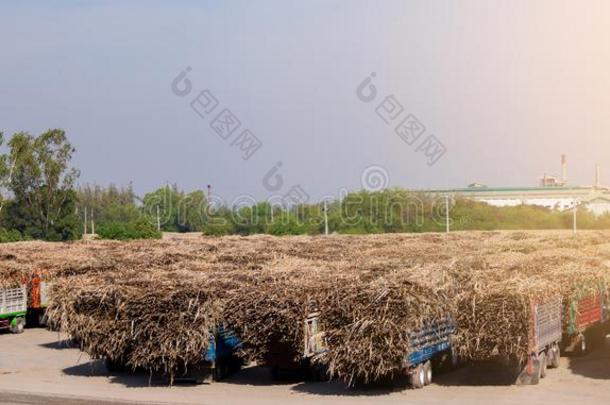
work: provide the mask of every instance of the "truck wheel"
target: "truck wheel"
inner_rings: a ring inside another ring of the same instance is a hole
[[[551,348],[550,351],[552,355],[550,362],[548,362],[548,366],[551,368],[559,368],[560,364],[560,360],[561,352],[558,344],[554,344]]]
[[[415,389],[420,389],[424,387],[426,379],[425,378],[425,372],[424,368],[422,364],[420,364],[413,369],[410,375],[410,385]]]
[[[217,363],[213,369],[213,381],[217,382],[222,380],[223,378],[221,365]]]
[[[533,368],[531,377],[529,382],[528,385],[535,385],[539,384],[541,377],[541,361],[540,363],[541,358],[540,357],[536,358],[534,355],[530,356],[531,367]]]
[[[24,332],[25,325],[25,321],[23,317],[18,317],[14,319],[14,320],[11,324],[10,328],[10,332],[14,334],[20,334]]]
[[[546,352],[542,352],[539,356],[539,374],[541,379],[545,378],[547,373],[547,356]]]
[[[586,338],[584,334],[580,334],[578,337],[579,341],[577,345],[576,350],[577,355],[582,355],[586,354],[588,348]]]
[[[214,380],[217,381],[221,381],[228,377],[229,373],[229,369],[227,364],[225,361],[221,361],[216,363],[214,370]]]
[[[37,318],[37,322],[38,326],[45,327],[47,326],[47,321],[46,314],[43,310],[43,312],[39,313]]]
[[[453,347],[450,352],[451,360],[451,365],[452,369],[456,369],[459,367],[460,363],[459,354],[458,356],[457,349],[456,351]]]
[[[329,379],[327,375],[326,370],[324,367],[317,365],[310,365],[308,369],[307,369],[305,373],[306,377],[306,381],[317,382],[327,382]]]
[[[433,373],[432,369],[432,365],[430,361],[428,361],[423,365],[424,371],[425,381],[425,385],[429,385],[432,383]]]

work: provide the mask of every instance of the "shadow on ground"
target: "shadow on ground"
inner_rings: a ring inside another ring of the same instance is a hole
[[[65,339],[63,340],[53,341],[51,342],[39,344],[40,347],[57,350],[69,349],[78,348],[78,346],[73,340],[69,339]]]
[[[222,381],[223,384],[258,386],[292,385],[291,390],[296,392],[324,396],[381,396],[409,389],[406,377],[371,385],[350,388],[340,381],[322,382],[305,382],[299,374],[287,375],[279,380],[273,380],[269,368],[258,366],[246,368]],[[465,366],[453,371],[434,374],[434,384],[447,387],[468,386],[509,386],[514,384],[516,379],[515,371],[509,369],[503,362],[483,362]],[[87,377],[106,377],[113,383],[129,387],[169,386],[168,378],[160,376],[151,376],[145,371],[108,372],[103,360],[96,360],[63,369],[65,375]],[[570,357],[569,362],[570,373],[593,379],[610,379],[610,339],[606,339],[602,346],[593,349],[591,353],[582,357]],[[58,341],[40,345],[44,347],[57,350],[72,347],[72,341]],[[174,385],[195,385],[187,380],[185,381],[176,381]]]
[[[111,383],[121,384],[126,387],[137,388],[155,386],[169,386],[169,379],[162,377],[151,376],[147,372],[138,370],[134,371],[114,372],[108,372],[104,360],[94,360],[66,368],[61,371],[66,375],[81,377],[105,377],[109,379]]]
[[[592,349],[590,353],[581,357],[571,357],[569,363],[569,369],[574,374],[593,379],[610,379],[610,339],[606,338],[604,342]]]
[[[462,386],[480,387],[485,386],[510,386],[515,384],[518,376],[517,370],[509,368],[503,361],[488,361],[484,362],[479,362],[465,365],[455,370],[449,372],[436,374],[433,382],[437,385],[449,387]]]
[[[282,378],[278,380],[273,380],[270,368],[260,366],[253,366],[244,368],[239,372],[222,381],[224,383],[231,384],[255,386],[291,385],[302,381],[302,377],[297,374],[290,374],[282,375]]]
[[[222,381],[222,383],[229,384],[256,386],[267,386],[292,385],[291,390],[296,392],[328,396],[372,396],[387,395],[398,390],[401,391],[408,387],[406,379],[392,382],[386,381],[380,383],[352,388],[347,387],[346,384],[338,381],[320,382],[316,382],[304,381],[303,374],[298,372],[290,373],[283,373],[279,379],[273,379],[272,374],[269,368],[261,366],[247,367],[241,371]]]
[[[302,382],[292,387],[292,391],[314,395],[327,396],[366,397],[379,397],[402,391],[409,389],[406,378],[392,381],[385,381],[373,384],[362,385],[358,385],[354,387],[348,387],[345,383],[340,381],[320,382]]]
[[[219,383],[250,386],[267,386],[290,385],[294,387],[290,388],[296,392],[334,396],[372,396],[387,395],[397,391],[401,391],[408,387],[406,381],[396,381],[394,385],[386,383],[353,388],[347,388],[345,384],[337,381],[327,382],[304,382],[299,375],[288,375],[279,380],[272,379],[270,370],[265,367],[255,366],[246,368]],[[169,386],[168,378],[160,376],[151,376],[146,372],[141,370],[120,372],[108,372],[104,360],[95,360],[69,367],[62,370],[65,375],[81,377],[104,377],[114,384],[119,384],[129,388],[139,388],[153,386]],[[184,386],[199,385],[187,380],[183,381],[174,381],[175,386]],[[217,383],[202,383],[204,385]]]

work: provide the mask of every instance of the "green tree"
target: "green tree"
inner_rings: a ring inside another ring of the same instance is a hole
[[[145,195],[142,201],[142,207],[144,214],[152,223],[156,224],[158,212],[161,225],[161,230],[168,232],[186,232],[203,231],[206,222],[205,217],[207,206],[207,201],[205,194],[202,190],[197,190],[187,194],[176,185],[170,186],[168,185]]]
[[[178,220],[179,230],[183,232],[203,232],[205,225],[205,215],[207,208],[207,200],[204,191],[200,190],[196,190],[183,196],[179,203],[178,210]]]
[[[184,193],[176,185],[170,186],[168,185],[145,195],[142,201],[142,208],[145,216],[151,223],[156,224],[158,215],[162,231],[169,232],[178,232],[182,230],[180,225],[179,210],[180,204],[184,197]]]
[[[16,229],[27,237],[49,240],[68,240],[78,237],[78,220],[75,214],[76,194],[72,188],[80,172],[69,166],[74,150],[63,130],[55,129],[47,131],[37,137],[24,132],[16,133],[8,143],[10,153],[4,159],[10,163],[10,182],[9,187],[14,197],[9,206],[9,212],[5,220],[9,229]]]
[[[21,155],[21,150],[16,150],[8,154],[4,153],[0,155],[0,215],[2,211],[6,203],[7,203],[13,176],[17,162],[17,158]],[[3,132],[0,132],[0,148],[5,144]]]
[[[136,221],[141,217],[141,212],[136,203],[136,197],[130,184],[128,187],[118,187],[112,184],[106,187],[88,184],[78,188],[77,192],[78,198],[78,212],[83,220],[85,208],[89,219],[94,219],[96,224],[100,225],[111,222],[131,222]]]

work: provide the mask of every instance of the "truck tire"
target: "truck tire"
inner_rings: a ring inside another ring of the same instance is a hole
[[[309,382],[325,382],[329,381],[328,374],[327,376],[327,371],[323,366],[317,365],[311,365],[304,371],[305,380]]]
[[[47,312],[43,311],[39,313],[37,317],[37,325],[41,327],[46,327],[47,325],[47,320],[46,313]]]
[[[410,374],[410,384],[412,388],[416,389],[420,389],[424,387],[425,385],[425,372],[424,367],[421,363],[413,369]]]
[[[541,366],[540,357],[536,358],[533,354],[530,358],[531,363],[533,370],[532,374],[527,385],[538,385],[540,381],[541,377]]]
[[[25,324],[25,319],[21,317],[14,318],[14,322],[11,322],[10,331],[11,333],[16,334],[20,334],[24,332]]]
[[[452,347],[451,352],[450,350],[451,362],[451,367],[452,369],[456,369],[459,367],[460,363],[460,359],[456,349]]]
[[[587,341],[585,335],[580,333],[579,338],[578,336],[579,341],[576,347],[576,354],[581,356],[586,354],[588,349]]]
[[[550,360],[548,363],[548,367],[551,368],[556,369],[554,368],[559,368],[560,364],[560,359],[561,353],[560,348],[558,344],[554,344],[551,348],[550,351],[552,355]]]
[[[433,375],[432,365],[430,361],[428,361],[423,365],[424,370],[424,374],[425,380],[424,384],[426,385],[430,385],[432,383]]]
[[[547,354],[546,352],[542,352],[539,356],[539,373],[540,379],[542,379],[546,377],[547,371]]]
[[[221,381],[225,379],[229,376],[230,372],[229,371],[229,367],[226,361],[220,361],[218,362],[217,362],[214,368],[214,381]]]

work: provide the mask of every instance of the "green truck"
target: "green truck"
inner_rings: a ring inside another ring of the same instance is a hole
[[[20,286],[6,287],[0,287],[0,330],[4,330],[8,329],[12,333],[16,334],[23,333],[26,324],[27,304],[27,290],[25,285],[18,285]]]

